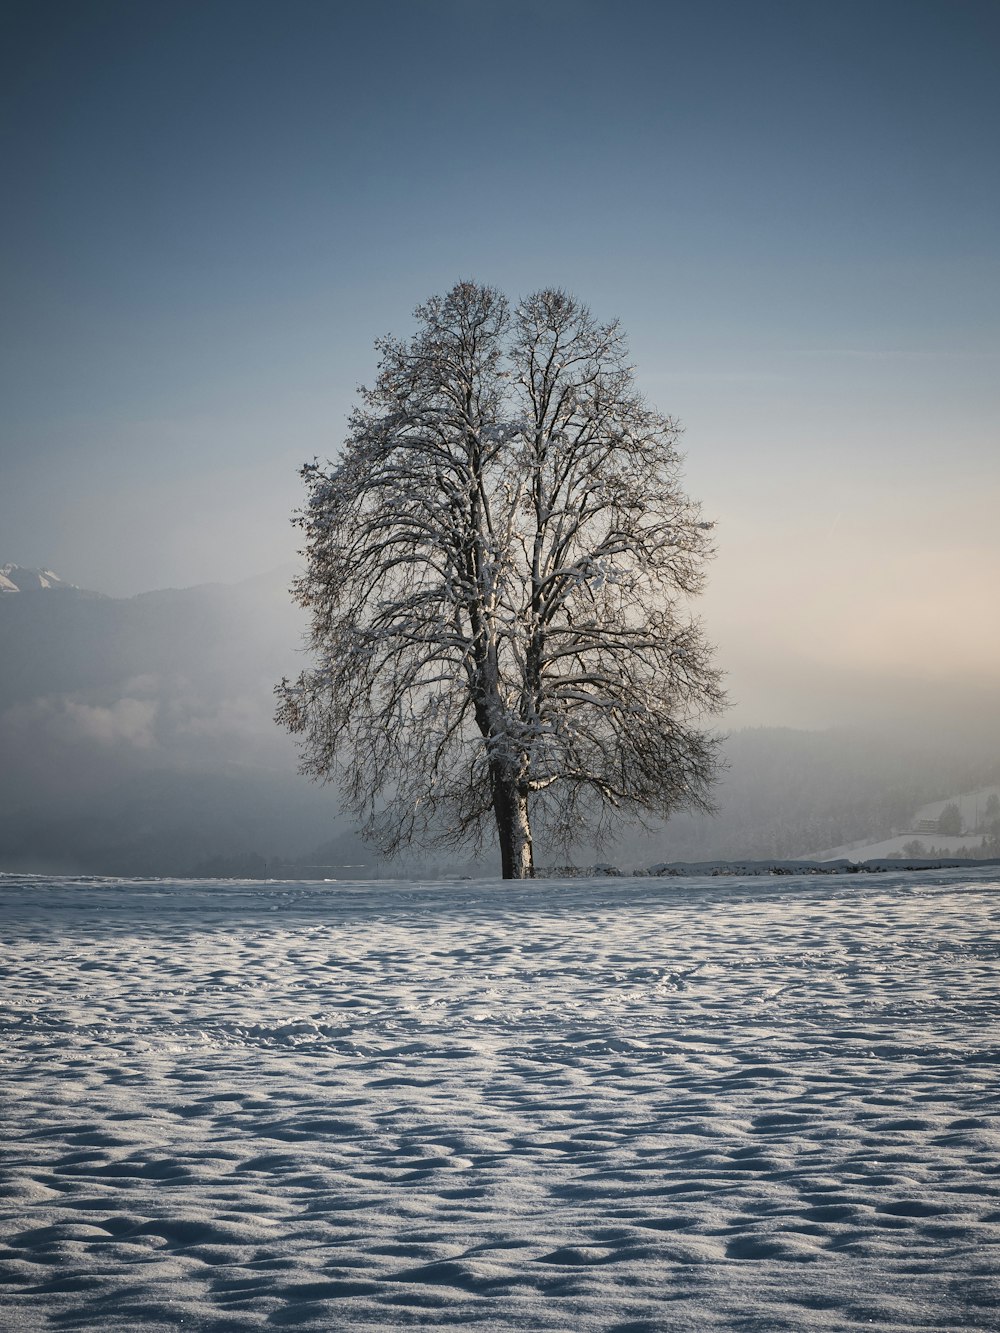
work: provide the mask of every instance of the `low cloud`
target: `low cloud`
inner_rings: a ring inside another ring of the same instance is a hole
[[[124,743],[143,749],[152,748],[155,743],[154,726],[158,706],[155,700],[126,697],[119,700],[109,707],[97,706],[67,701],[65,705],[65,716],[81,738],[90,739],[109,746]]]
[[[156,744],[155,725],[160,704],[155,699],[123,697],[108,705],[89,704],[67,696],[43,697],[8,710],[3,720],[14,733],[24,735],[40,728],[49,739],[64,743],[94,742],[107,747],[125,746],[150,751]]]

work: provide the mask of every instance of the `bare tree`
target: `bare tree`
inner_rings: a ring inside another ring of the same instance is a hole
[[[717,741],[698,724],[724,701],[707,643],[685,604],[702,586],[711,529],[679,486],[678,425],[646,406],[637,390],[618,324],[599,325],[579,302],[560,291],[541,291],[512,308],[497,290],[464,282],[416,310],[420,329],[409,341],[383,339],[375,388],[363,390],[339,464],[302,468],[310,499],[296,520],[304,530],[307,568],[293,590],[310,615],[314,668],[279,686],[278,721],[302,737],[302,771],[322,780],[339,779],[348,808],[365,819],[365,832],[390,855],[412,841],[456,845],[496,827],[505,879],[533,875],[532,828],[563,845],[584,834],[599,842],[629,817],[708,807],[708,792],[717,768]]]

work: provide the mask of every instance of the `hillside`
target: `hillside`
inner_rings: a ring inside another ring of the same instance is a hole
[[[1000,786],[994,784],[969,791],[956,793],[944,799],[931,802],[918,808],[906,822],[906,827],[880,840],[862,840],[817,852],[806,853],[804,859],[817,860],[833,860],[845,857],[857,860],[902,856],[930,856],[945,854],[972,857],[1000,854]],[[950,807],[957,811],[957,827],[942,830],[941,821]]]

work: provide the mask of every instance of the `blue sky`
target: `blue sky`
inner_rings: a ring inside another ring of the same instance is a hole
[[[392,0],[362,5],[306,0],[94,3],[7,2],[0,22],[0,148],[4,165],[0,427],[0,559],[49,564],[71,580],[116,593],[255,573],[293,557],[299,462],[336,451],[356,385],[374,374],[373,338],[407,331],[414,304],[468,276],[516,293],[563,285],[628,330],[641,383],[654,403],[685,421],[688,485],[719,523],[720,552],[704,612],[723,652],[740,661],[745,695],[781,660],[871,674],[895,670],[959,680],[989,674],[997,654],[998,454],[1000,6],[986,0],[796,1]]]

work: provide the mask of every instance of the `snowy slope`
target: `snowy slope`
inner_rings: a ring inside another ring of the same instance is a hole
[[[861,842],[822,852],[808,858],[820,862],[847,859],[854,861],[875,860],[905,855],[904,849],[916,840],[924,846],[925,850],[933,846],[936,856],[970,857],[974,858],[981,853],[982,835],[944,835],[937,833],[916,833],[911,831],[877,841]]]
[[[9,1328],[239,1330],[288,1325],[319,1330],[425,1327],[663,1333],[667,1330],[995,1329],[1000,1321],[997,1054],[997,884],[995,870],[810,879],[331,885],[21,880],[0,876],[0,918],[5,922],[0,1049],[7,1103],[0,1171],[0,1308]]]
[[[946,806],[953,804],[958,807],[964,830],[980,829],[986,804],[991,796],[1000,796],[1000,787],[991,785],[923,805],[913,816],[911,829],[880,840],[857,842],[803,855],[801,859],[820,861],[846,859],[858,861],[891,857],[903,852],[903,847],[917,840],[934,847],[940,852],[960,856],[975,856],[980,850],[983,839],[982,831],[950,835],[928,830],[920,825],[938,820]]]

